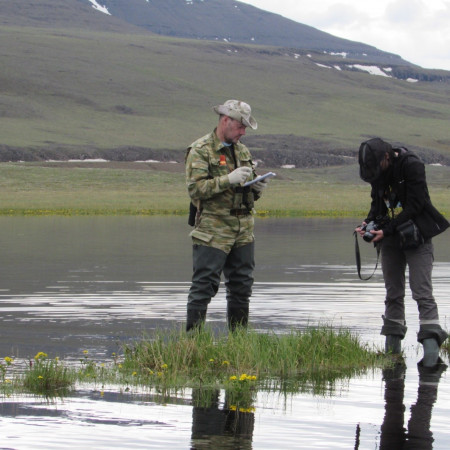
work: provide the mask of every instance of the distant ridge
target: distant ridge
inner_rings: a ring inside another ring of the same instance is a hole
[[[384,52],[372,46],[336,37],[308,26],[235,0],[101,0],[101,5],[106,7],[109,13],[113,16],[157,34],[176,37],[211,40],[226,40],[230,42],[277,46],[331,52],[347,52],[351,58],[365,59],[380,63],[408,63],[395,54]],[[93,3],[89,0],[82,0],[86,3]]]
[[[0,0],[0,25],[51,28],[74,28],[95,31],[104,31],[124,33],[153,33],[168,36],[193,39],[212,40],[280,47],[331,53],[345,53],[351,59],[374,63],[403,65],[408,66],[413,65],[397,55],[380,50],[372,46],[336,37],[308,26],[235,0],[98,0]],[[98,6],[105,7],[109,14],[99,11]]]

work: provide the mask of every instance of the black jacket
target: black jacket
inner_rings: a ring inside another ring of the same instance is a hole
[[[372,201],[370,210],[366,222],[373,220],[380,222],[388,213],[389,209],[385,201],[386,199],[395,206],[399,201],[403,210],[396,217],[383,224],[382,227],[385,237],[394,234],[397,226],[411,219],[416,223],[425,239],[438,235],[450,226],[449,222],[436,209],[431,202],[426,180],[425,166],[418,156],[405,148],[395,149],[398,154],[394,159],[391,167],[380,179],[373,183],[371,193]]]

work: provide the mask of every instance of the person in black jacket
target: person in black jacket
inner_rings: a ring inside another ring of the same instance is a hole
[[[449,335],[440,327],[438,308],[432,292],[433,245],[431,239],[448,228],[450,224],[436,209],[431,202],[426,180],[424,164],[417,155],[405,148],[395,148],[378,137],[362,143],[359,150],[360,177],[371,184],[371,207],[367,217],[356,230],[365,240],[381,247],[381,261],[386,290],[384,321],[381,334],[386,336],[385,352],[401,353],[401,341],[406,334],[405,307],[404,301],[406,264],[409,268],[409,282],[413,298],[417,303],[419,314],[419,326],[418,340],[424,347],[423,366],[431,367],[438,363],[440,346]]]

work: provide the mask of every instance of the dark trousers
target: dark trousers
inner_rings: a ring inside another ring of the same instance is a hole
[[[255,266],[254,257],[254,242],[238,247],[232,247],[228,254],[221,250],[213,247],[195,244],[193,247],[193,273],[192,282],[188,297],[188,309],[193,309],[206,311],[207,307],[211,300],[216,294],[218,290],[222,272],[224,275],[228,307],[237,308],[248,308],[253,284],[253,271]]]
[[[433,245],[430,239],[418,248],[411,250],[401,250],[394,236],[389,236],[382,240],[381,255],[382,267],[386,290],[385,311],[385,318],[392,320],[405,320],[405,306],[404,302],[405,292],[405,277],[406,265],[409,269],[409,282],[413,299],[417,302],[420,324],[439,324],[438,308],[435,300],[433,296],[432,281],[433,255]]]

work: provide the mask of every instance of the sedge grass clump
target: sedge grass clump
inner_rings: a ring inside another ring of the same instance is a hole
[[[127,372],[136,372],[138,377],[146,384],[161,388],[189,386],[196,385],[215,385],[219,368],[217,360],[213,351],[214,345],[214,336],[210,333],[196,333],[190,337],[183,333],[164,334],[159,332],[154,338],[141,341],[132,346],[125,346],[123,368]]]
[[[80,367],[78,373],[78,378],[82,380],[96,381],[102,377],[104,370],[104,365],[99,368],[96,362],[90,359],[89,360],[88,350],[83,350],[83,358],[80,359]]]
[[[23,387],[27,390],[33,393],[50,396],[61,395],[67,394],[74,385],[77,378],[76,371],[64,366],[59,360],[59,358],[49,359],[47,354],[43,352],[38,352],[30,363],[28,368],[23,377]]]
[[[118,358],[116,353],[112,353],[112,363],[108,364],[104,362],[98,362],[90,358],[88,350],[83,350],[83,356],[79,359],[80,364],[76,373],[77,377],[77,381],[98,384],[104,386],[106,383],[133,384],[130,380],[135,379],[136,373],[130,373],[129,371],[123,370],[123,367]]]
[[[212,332],[208,328],[189,334],[180,331],[169,334],[157,333],[154,338],[141,341],[125,348],[124,366],[128,371],[132,370],[143,376],[150,373],[160,373],[160,377],[147,377],[146,382],[150,385],[162,385],[166,387],[192,387],[225,388],[232,391],[238,391],[244,386],[253,385],[261,389],[269,389],[290,386],[294,389],[299,389],[299,383],[309,383],[318,387],[331,386],[334,381],[342,377],[346,378],[382,363],[378,352],[372,351],[360,343],[358,338],[349,331],[325,326],[282,334],[268,333],[258,333],[251,330],[239,329],[229,335],[215,338]],[[232,383],[238,380],[248,384]],[[163,364],[166,368],[161,372]]]

